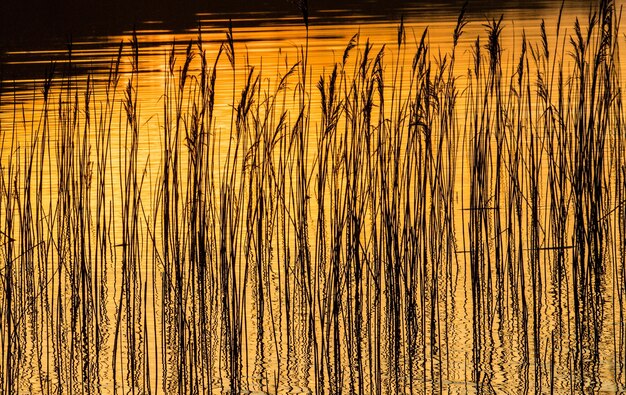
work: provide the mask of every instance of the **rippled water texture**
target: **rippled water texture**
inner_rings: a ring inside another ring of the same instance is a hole
[[[0,171],[0,393],[311,393],[418,394],[621,393],[626,390],[626,204],[626,140],[623,130],[621,47],[624,43],[620,2],[497,1],[447,2],[268,2],[258,5],[237,1],[221,4],[134,0],[123,2],[12,2],[1,4]]]

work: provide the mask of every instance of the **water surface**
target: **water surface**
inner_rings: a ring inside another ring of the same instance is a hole
[[[572,38],[577,16],[587,32],[588,2],[565,1],[557,37],[561,1],[471,1],[457,48],[452,48],[461,2],[310,2],[307,28],[295,4],[281,2],[208,4],[133,2],[54,4],[31,2],[3,4],[0,122],[2,145],[2,312],[3,388],[6,392],[169,393],[548,393],[618,393],[626,388],[624,306],[624,149],[618,100],[575,103],[580,97]],[[502,16],[499,70],[489,72],[488,28]],[[423,36],[429,50],[422,63],[413,62]],[[619,61],[602,88],[614,93],[611,77],[620,73]],[[334,119],[329,83],[337,83]],[[542,19],[550,54],[542,52]],[[477,46],[482,53],[481,72],[475,72]],[[593,122],[594,105],[607,110]],[[231,24],[233,50],[227,41]]]

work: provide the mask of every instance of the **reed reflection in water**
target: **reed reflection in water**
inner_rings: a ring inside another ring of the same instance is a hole
[[[394,39],[381,46],[356,33],[323,71],[311,67],[308,12],[302,8],[305,39],[294,58],[282,57],[269,71],[236,42],[237,31],[228,26],[223,43],[206,42],[202,31],[182,49],[173,43],[158,80],[162,90],[155,107],[142,97],[143,84],[142,53],[137,35],[119,47],[106,76],[79,73],[71,58],[36,84],[32,106],[3,91],[0,189],[0,308],[1,382],[2,393],[578,393],[626,391],[625,263],[626,183],[620,57],[620,13],[612,1],[601,1],[581,22],[557,16],[531,41],[522,33],[509,49],[501,44],[506,20],[469,21],[464,6],[449,34],[450,51],[433,51],[427,29],[413,37],[401,19]],[[473,23],[483,32],[476,38],[466,36]]]

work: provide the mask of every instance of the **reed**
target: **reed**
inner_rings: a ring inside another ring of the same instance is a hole
[[[200,27],[195,42],[173,43],[165,58],[160,114],[142,114],[142,48],[136,34],[120,47],[104,80],[77,72],[69,45],[66,66],[51,67],[44,80],[34,85],[33,102],[25,105],[1,91],[0,224],[0,378],[2,392],[65,393],[230,393],[440,393],[457,391],[460,381],[468,392],[493,393],[504,391],[502,375],[519,390],[539,392],[595,392],[607,386],[621,392],[625,387],[626,330],[624,326],[625,170],[619,41],[620,14],[612,1],[602,0],[583,24],[577,20],[569,34],[562,25],[563,6],[554,32],[542,21],[538,43],[523,35],[513,52],[502,48],[503,17],[486,21],[483,36],[467,38],[468,6],[464,4],[450,39],[450,52],[440,55],[430,46],[428,29],[412,39],[404,19],[400,19],[396,42],[376,47],[358,33],[349,40],[340,60],[315,77],[309,59],[309,32],[313,27],[307,2],[299,2],[305,38],[296,59],[281,58],[275,71],[250,62],[231,22],[221,45],[207,42]],[[223,84],[231,86],[225,98],[216,93]],[[470,70],[461,71],[459,59],[470,60]],[[217,110],[228,104],[230,113]]]

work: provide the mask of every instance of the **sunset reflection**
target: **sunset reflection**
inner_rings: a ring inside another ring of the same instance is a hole
[[[376,393],[619,393],[626,390],[625,255],[626,141],[622,134],[621,2],[603,1],[593,5],[578,1],[430,2],[269,2],[262,6],[236,1],[224,4],[129,1],[104,4],[85,2],[55,7],[38,3],[2,5],[0,60],[0,393]]]

